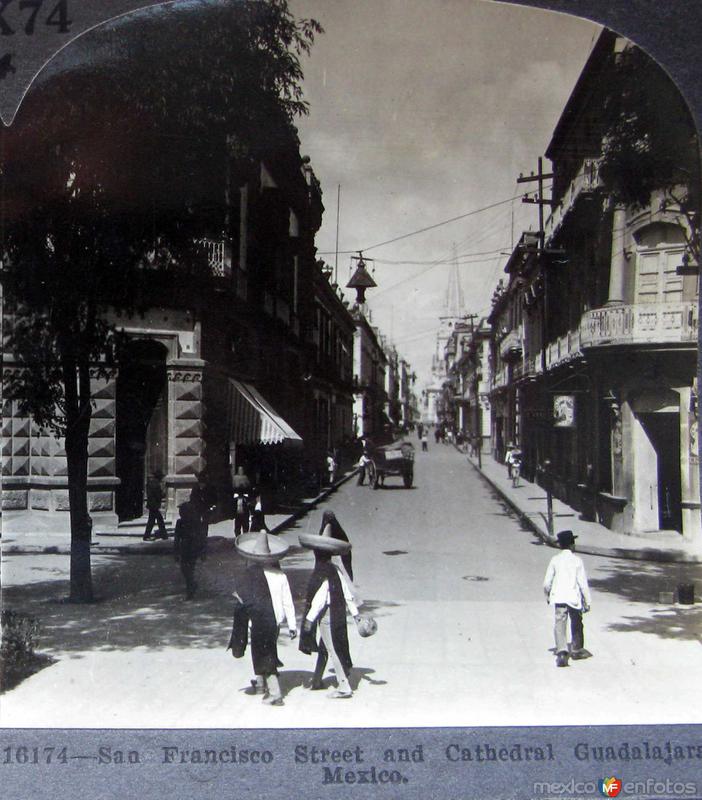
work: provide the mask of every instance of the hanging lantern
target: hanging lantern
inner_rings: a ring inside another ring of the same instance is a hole
[[[357,267],[353,275],[347,284],[347,288],[351,288],[356,290],[356,302],[360,305],[365,304],[365,293],[366,289],[376,287],[377,285],[366,268],[366,264],[363,259],[362,254],[359,254]]]

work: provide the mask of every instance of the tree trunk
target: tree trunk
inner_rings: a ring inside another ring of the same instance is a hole
[[[90,547],[92,523],[88,513],[87,498],[88,437],[91,413],[89,370],[87,365],[76,365],[75,360],[68,355],[62,359],[66,402],[66,426],[65,445],[67,464],[71,535],[70,578],[70,590],[69,601],[74,602],[90,602],[94,600],[92,584]]]

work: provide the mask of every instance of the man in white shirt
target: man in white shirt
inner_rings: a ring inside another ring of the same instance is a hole
[[[587,578],[583,562],[574,552],[576,538],[571,530],[567,530],[557,533],[558,542],[562,552],[551,559],[546,572],[543,586],[547,601],[555,606],[555,623],[554,630],[556,649],[556,663],[558,667],[568,667],[568,650],[566,630],[567,619],[570,618],[571,636],[571,657],[575,660],[589,657],[591,655],[584,647],[584,636],[582,614],[590,610],[591,598]]]

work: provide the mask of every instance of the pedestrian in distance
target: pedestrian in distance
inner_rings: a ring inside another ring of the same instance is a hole
[[[349,648],[346,615],[348,609],[358,625],[361,618],[349,586],[340,568],[332,563],[332,556],[350,554],[351,543],[332,536],[332,524],[326,524],[321,534],[299,534],[300,545],[314,551],[315,565],[308,584],[299,649],[306,654],[319,653],[311,689],[323,689],[322,680],[327,658],[331,657],[338,686],[327,695],[332,699],[352,698],[353,692],[349,679],[352,663]]]
[[[176,523],[174,539],[174,553],[176,562],[180,564],[181,571],[185,580],[186,594],[185,600],[193,600],[197,589],[197,583],[195,579],[195,571],[197,559],[205,560],[207,549],[207,519],[206,510],[199,503],[198,495],[192,490],[190,500],[179,506],[179,517]]]
[[[371,462],[371,460],[365,452],[361,454],[357,466],[359,469],[357,483],[358,486],[362,486],[364,483],[368,468],[368,466]]]
[[[329,485],[333,486],[336,480],[337,466],[336,459],[333,452],[329,450],[326,460],[326,467]]]
[[[422,451],[424,452],[428,452],[428,443],[429,439],[427,430],[424,430],[422,436],[421,443],[422,441]]]
[[[241,534],[249,532],[249,500],[248,496],[251,490],[251,483],[242,466],[240,466],[232,480],[234,508],[234,536],[237,537]]]
[[[249,532],[253,533],[263,531],[270,532],[266,522],[262,504],[262,499],[260,494],[254,493],[253,507],[250,514],[249,527]]]
[[[513,469],[516,462],[521,460],[521,453],[513,442],[509,442],[507,446],[504,462],[507,469],[508,476],[512,481],[513,477]]]
[[[146,505],[148,512],[148,518],[143,537],[144,542],[158,538],[167,540],[168,536],[161,510],[161,506],[163,499],[163,491],[162,480],[164,476],[162,471],[155,469],[147,482],[146,491]],[[158,536],[152,536],[152,531],[155,524],[158,526]]]
[[[284,705],[278,670],[284,664],[278,659],[277,644],[281,625],[286,621],[290,638],[295,639],[297,635],[296,617],[288,579],[280,567],[280,561],[290,549],[282,540],[264,531],[241,535],[235,542],[236,551],[247,560],[248,564],[243,577],[234,594],[234,607],[232,632],[228,647],[236,659],[244,656],[250,634],[252,664],[255,676],[246,692],[251,695],[262,694],[262,702],[267,705],[280,706]]]
[[[239,466],[236,473],[232,479],[232,488],[235,494],[236,493],[247,495],[251,492],[251,482],[249,478],[246,474],[243,466]]]
[[[586,573],[582,559],[574,554],[576,536],[569,529],[557,533],[558,544],[562,551],[550,560],[545,576],[543,587],[547,602],[555,606],[555,622],[554,629],[556,656],[556,664],[559,668],[568,666],[569,653],[566,628],[567,620],[570,619],[571,636],[570,657],[574,660],[588,658],[592,654],[584,648],[584,632],[582,616],[590,609],[591,599]]]

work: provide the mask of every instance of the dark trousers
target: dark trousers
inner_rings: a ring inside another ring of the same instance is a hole
[[[195,579],[195,571],[196,559],[187,559],[181,558],[180,563],[181,571],[185,580],[186,586],[186,597],[191,598],[194,596],[197,586]]]
[[[159,536],[161,538],[167,538],[167,533],[163,517],[161,513],[160,509],[149,509],[149,516],[144,534],[144,538],[148,538],[151,534],[154,524],[158,524]]]
[[[572,652],[576,652],[584,648],[584,633],[582,617],[582,611],[574,608],[566,604],[555,604],[555,619],[554,634],[557,653],[568,652],[566,629],[567,618],[570,618],[571,638],[571,648]]]
[[[361,486],[364,482],[366,475],[366,468],[364,465],[362,468],[361,466],[358,476],[357,485]]]
[[[235,536],[239,536],[242,532],[245,533],[249,532],[249,517],[247,512],[242,514],[235,514],[235,521],[234,530]]]

